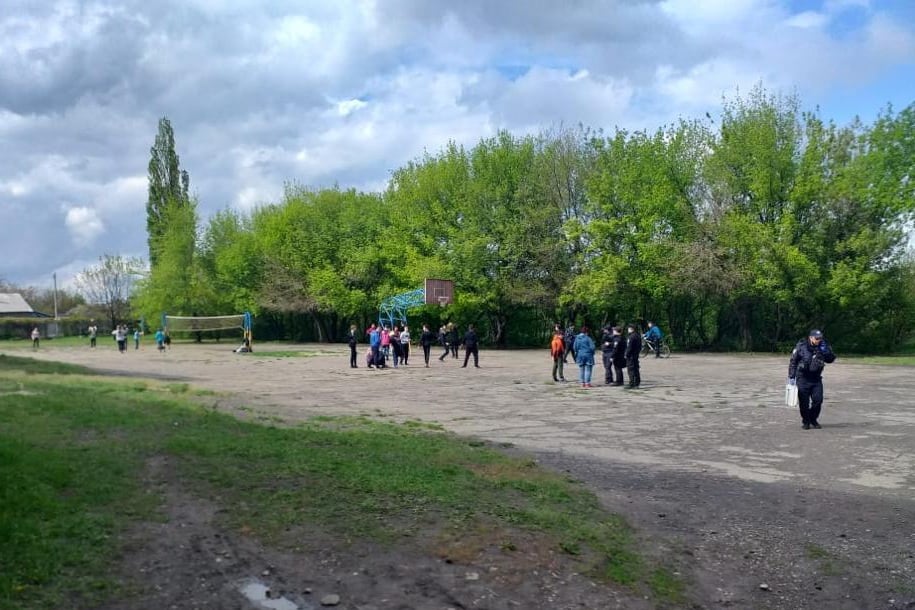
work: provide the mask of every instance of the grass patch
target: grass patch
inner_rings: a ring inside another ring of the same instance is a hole
[[[219,526],[254,536],[278,548],[293,544],[289,531],[311,527],[347,538],[365,537],[388,545],[410,540],[428,550],[435,543],[445,553],[458,554],[466,532],[479,531],[478,546],[462,546],[468,562],[486,547],[504,553],[529,552],[532,542],[574,558],[587,573],[669,601],[682,586],[675,577],[639,555],[631,529],[622,518],[603,511],[594,495],[566,478],[540,469],[533,460],[507,456],[482,442],[441,432],[436,424],[414,422],[398,425],[365,417],[317,418],[292,429],[242,421],[191,403],[188,385],[58,375],[54,363],[36,372],[34,360],[0,360],[0,389],[11,388],[0,404],[0,609],[92,607],[122,591],[109,562],[117,555],[117,535],[137,520],[158,519],[161,498],[141,488],[146,463],[152,458],[167,455],[183,488],[221,505]]]
[[[0,372],[7,371],[15,371],[30,374],[93,375],[93,371],[85,367],[77,365],[55,362],[37,360],[33,358],[14,356],[4,354],[0,354]]]
[[[836,555],[823,547],[809,542],[805,547],[805,555],[810,559],[817,562],[819,571],[822,575],[831,575],[833,576],[841,574],[841,562]]]
[[[853,364],[881,365],[900,366],[915,366],[915,355],[893,355],[891,356],[852,356],[844,358],[843,360]]]
[[[656,569],[651,572],[648,582],[650,589],[656,598],[666,601],[670,603],[680,604],[685,601],[685,589],[683,581],[676,575],[666,568],[661,567]]]

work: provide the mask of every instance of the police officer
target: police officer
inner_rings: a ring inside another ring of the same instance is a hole
[[[464,336],[463,343],[465,351],[465,356],[462,368],[467,366],[469,359],[472,353],[475,368],[479,368],[478,343],[478,339],[475,330],[474,325],[470,324],[467,331]]]
[[[605,385],[611,385],[614,383],[612,354],[613,350],[613,336],[611,327],[607,326],[603,330],[600,342],[600,346],[602,354],[602,361],[605,372]]]
[[[626,360],[625,353],[627,342],[623,336],[620,327],[612,327],[612,361],[615,372],[615,380],[614,385],[619,386],[624,386],[623,373],[623,368],[626,364]]]
[[[639,360],[642,343],[641,337],[637,331],[635,325],[631,324],[628,327],[628,335],[624,355],[626,362],[629,381],[628,388],[633,389],[638,388],[640,384],[640,367]]]
[[[789,383],[797,385],[799,407],[803,429],[807,430],[811,428],[821,429],[818,419],[823,401],[823,393],[822,374],[826,364],[835,361],[836,357],[829,346],[820,330],[811,330],[807,338],[798,342],[790,358],[788,373]]]

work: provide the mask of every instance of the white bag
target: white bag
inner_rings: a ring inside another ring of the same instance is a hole
[[[785,405],[790,408],[798,406],[798,389],[796,385],[786,384],[785,391]]]

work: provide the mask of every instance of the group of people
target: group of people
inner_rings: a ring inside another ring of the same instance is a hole
[[[110,332],[117,346],[120,353],[126,353],[128,340],[132,337],[135,351],[139,349],[141,339],[144,334],[138,326],[131,332],[126,324],[119,324]],[[155,334],[155,340],[159,351],[163,351],[170,346],[171,339],[168,333],[160,328]],[[87,329],[87,333],[90,344],[90,348],[96,348],[99,328],[93,319]],[[37,329],[33,330],[33,337]]]
[[[605,385],[625,386],[623,368],[626,368],[629,388],[638,388],[641,383],[639,358],[642,347],[642,338],[634,324],[630,324],[627,328],[628,334],[624,337],[620,326],[608,326],[602,329],[600,347],[605,374]],[[558,323],[554,328],[550,351],[553,364],[552,375],[554,382],[565,382],[564,367],[570,355],[579,368],[579,382],[584,389],[593,387],[591,383],[597,346],[584,325],[576,336],[570,327],[564,331]],[[657,328],[651,321],[650,328]]]
[[[366,331],[368,347],[365,353],[365,363],[367,367],[376,369],[387,368],[389,359],[395,369],[403,365],[408,365],[411,352],[412,338],[408,325],[383,326],[373,323]],[[428,368],[430,364],[432,346],[437,342],[445,349],[439,358],[440,362],[450,355],[456,360],[458,356],[458,347],[463,346],[465,350],[464,368],[472,355],[475,368],[479,368],[478,338],[474,327],[471,323],[461,341],[455,324],[450,323],[439,328],[438,334],[434,333],[427,324],[423,324],[418,341],[423,350],[424,366]],[[348,336],[348,342],[350,349],[350,368],[358,368],[357,347],[359,340],[359,332],[356,325],[351,325]]]
[[[602,329],[599,345],[592,339],[589,328],[583,325],[577,334],[571,326],[565,329],[555,324],[551,342],[552,376],[554,382],[565,382],[564,365],[569,363],[569,355],[579,368],[579,381],[582,388],[591,388],[596,351],[601,351],[605,385],[624,386],[634,389],[641,385],[640,356],[643,346],[643,339],[651,344],[656,357],[660,357],[660,344],[664,334],[653,321],[647,321],[648,329],[643,338],[635,324],[628,324],[625,335],[621,326],[607,326]],[[822,374],[826,364],[835,361],[836,357],[820,330],[811,330],[808,337],[797,344],[791,355],[788,372],[789,384],[797,386],[799,408],[804,430],[821,428],[818,421],[823,401]],[[387,360],[392,360],[393,367],[408,365],[411,349],[411,335],[408,325],[391,327],[373,324],[366,330],[369,346],[365,354],[365,364],[370,368],[387,368]],[[432,346],[437,342],[443,349],[438,361],[443,361],[450,356],[457,360],[459,347],[464,346],[465,352],[463,367],[467,366],[472,355],[475,367],[479,368],[479,342],[474,326],[470,324],[462,339],[455,324],[447,323],[435,333],[424,323],[418,344],[423,348],[424,365],[429,368]],[[349,330],[350,366],[357,369],[357,346],[360,332],[353,324]]]

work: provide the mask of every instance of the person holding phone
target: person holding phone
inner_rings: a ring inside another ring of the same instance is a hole
[[[837,359],[820,330],[811,330],[806,338],[798,342],[791,355],[788,372],[789,384],[796,385],[798,390],[798,404],[804,430],[821,428],[818,420],[821,410],[823,399],[823,390],[822,375],[826,364],[833,362]]]

